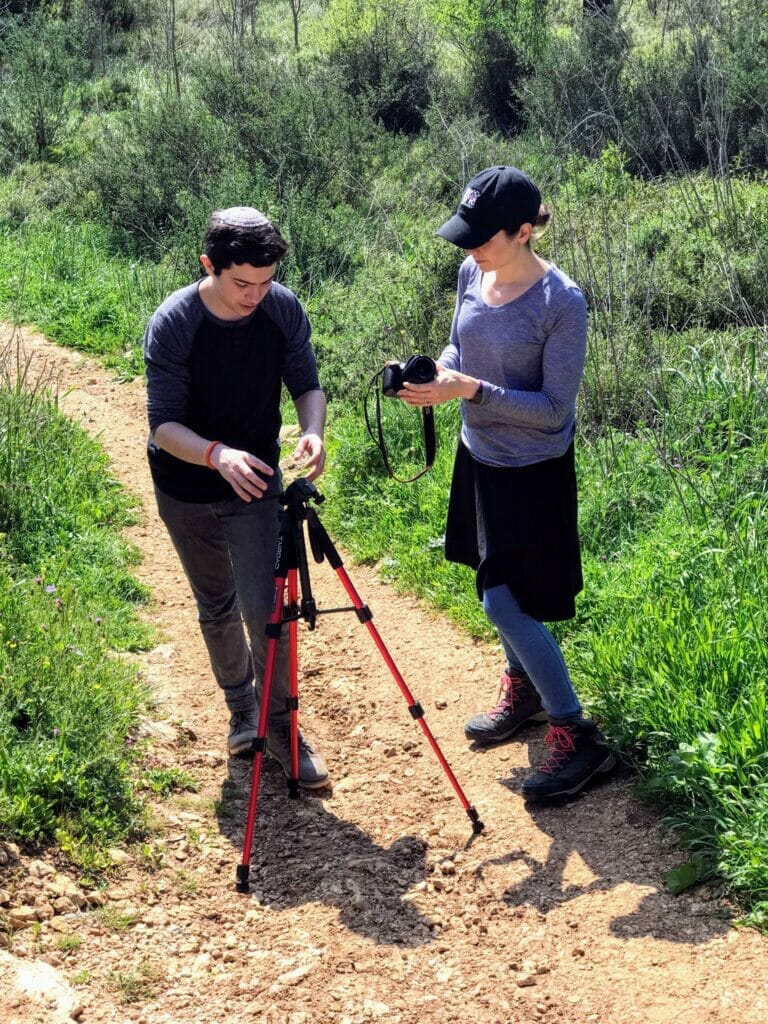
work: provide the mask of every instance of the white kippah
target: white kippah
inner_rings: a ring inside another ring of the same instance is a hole
[[[247,228],[271,224],[269,219],[257,209],[251,207],[239,206],[217,211],[213,214],[211,219],[216,222],[230,226]]]

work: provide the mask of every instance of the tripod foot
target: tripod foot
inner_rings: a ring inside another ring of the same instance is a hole
[[[484,830],[484,823],[479,818],[478,813],[474,807],[470,806],[467,813],[472,823],[472,828],[473,834],[478,835]]]
[[[241,864],[237,866],[236,877],[236,891],[240,893],[247,893],[250,891],[249,886],[249,865]]]

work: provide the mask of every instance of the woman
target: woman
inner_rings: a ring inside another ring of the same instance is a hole
[[[526,723],[548,719],[550,756],[525,779],[521,792],[528,801],[547,801],[575,794],[597,775],[610,771],[616,760],[593,721],[584,718],[560,648],[543,622],[573,618],[575,595],[582,589],[574,461],[575,403],[583,371],[586,343],[586,305],[580,289],[561,271],[535,254],[530,241],[550,220],[535,184],[515,167],[487,167],[469,182],[456,213],[437,233],[464,250],[450,341],[440,357],[436,379],[428,384],[405,384],[398,397],[416,407],[462,398],[462,428],[451,487],[445,545],[446,558],[476,569],[478,594],[499,635],[508,662],[496,707],[469,720],[465,735],[481,747],[509,739]]]

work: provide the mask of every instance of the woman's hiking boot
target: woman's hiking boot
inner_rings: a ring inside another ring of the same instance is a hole
[[[548,758],[523,781],[522,792],[524,799],[533,802],[553,801],[577,794],[592,780],[611,771],[615,765],[618,758],[606,743],[595,722],[589,719],[575,719],[558,723],[552,722],[544,741],[551,748]]]
[[[540,698],[531,681],[525,676],[505,672],[501,678],[497,705],[490,711],[471,718],[465,725],[465,736],[480,746],[485,746],[499,743],[511,738],[519,729],[529,722],[542,722],[547,720]]]

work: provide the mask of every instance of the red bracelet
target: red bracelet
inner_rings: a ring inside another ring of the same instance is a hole
[[[218,445],[222,444],[222,442],[215,440],[208,445],[205,452],[204,461],[206,466],[213,471],[217,471],[215,466],[211,463],[211,456],[213,451]]]

